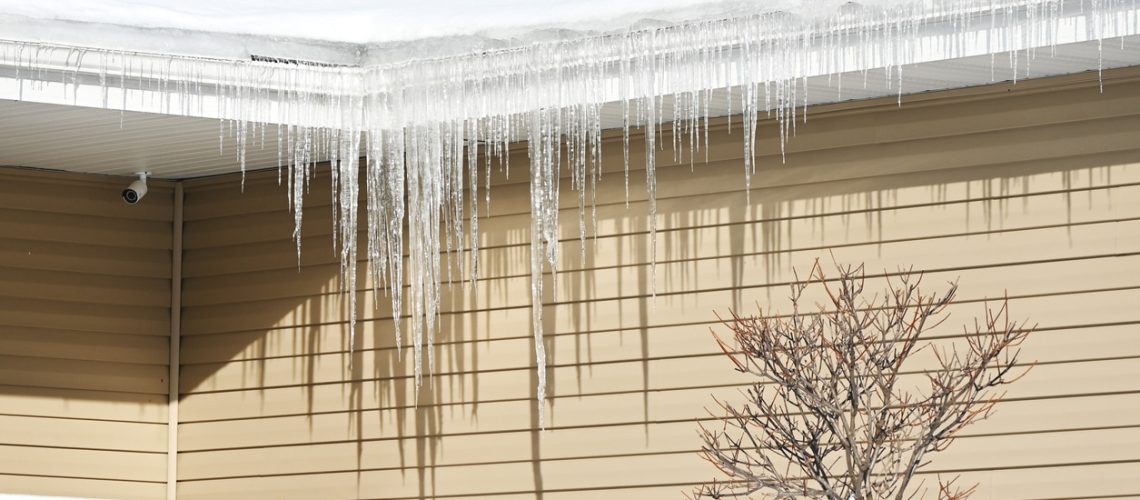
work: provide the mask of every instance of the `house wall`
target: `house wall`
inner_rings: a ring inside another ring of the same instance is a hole
[[[162,498],[165,493],[167,426],[167,386],[170,298],[172,188],[152,180],[148,196],[136,207],[124,205],[118,194],[130,179],[0,168],[0,493],[117,498]]]
[[[338,266],[331,242],[327,176],[321,172],[309,194],[300,262],[290,238],[292,219],[275,173],[248,176],[242,195],[236,176],[187,182],[179,486],[183,498],[633,498],[670,498],[715,474],[698,456],[697,420],[707,420],[714,395],[733,402],[748,379],[733,372],[708,334],[719,312],[782,304],[793,268],[804,272],[816,258],[866,264],[872,288],[882,287],[882,274],[908,265],[925,271],[929,287],[957,279],[962,287],[945,334],[983,312],[983,300],[1007,295],[1015,319],[1029,318],[1040,327],[1021,355],[1038,365],[1013,387],[993,418],[969,429],[927,472],[962,473],[964,482],[981,482],[978,498],[1056,498],[1140,495],[1140,307],[1140,86],[1129,73],[1114,73],[1098,93],[1096,77],[1087,75],[909,97],[900,109],[893,99],[815,108],[798,128],[782,165],[773,124],[766,123],[758,139],[761,157],[750,197],[742,190],[741,131],[720,126],[712,132],[707,164],[674,163],[670,152],[659,153],[656,297],[652,296],[643,173],[631,172],[629,208],[625,202],[619,137],[606,146],[604,178],[597,194],[597,235],[580,258],[575,196],[563,193],[563,264],[544,308],[549,374],[546,432],[538,431],[529,304],[529,223],[526,175],[499,180],[492,193],[491,216],[480,219],[484,277],[474,289],[447,285],[435,374],[415,398],[408,350],[396,351],[386,297],[377,309],[361,306],[360,336],[350,357],[344,301],[336,294]],[[519,151],[510,168],[525,169],[525,151]],[[634,141],[632,164],[641,165],[641,143]],[[374,296],[361,288],[360,304],[371,304]]]

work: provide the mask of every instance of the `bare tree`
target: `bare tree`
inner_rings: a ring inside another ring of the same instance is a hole
[[[836,279],[828,279],[817,260],[807,279],[797,278],[791,286],[791,313],[773,316],[760,309],[758,316],[742,317],[735,313],[722,323],[733,333],[729,342],[712,333],[736,370],[762,379],[743,392],[748,402],[740,406],[717,400],[716,427],[701,425],[702,455],[726,476],[726,481],[698,487],[693,496],[709,498],[756,497],[784,499],[815,498],[834,500],[908,499],[924,493],[923,483],[912,484],[916,472],[929,463],[929,455],[946,449],[965,426],[988,417],[1003,394],[996,389],[1021,377],[1028,370],[1017,365],[1019,346],[1033,329],[1009,320],[1005,299],[995,309],[987,304],[985,316],[959,337],[925,338],[924,334],[944,322],[958,287],[953,282],[945,292],[928,294],[919,289],[923,274],[905,270],[889,281],[884,293],[865,298],[863,267],[839,267]],[[966,498],[975,488],[956,488],[954,480],[939,483],[939,498]],[[800,310],[805,292],[817,293],[821,303],[811,313]]]

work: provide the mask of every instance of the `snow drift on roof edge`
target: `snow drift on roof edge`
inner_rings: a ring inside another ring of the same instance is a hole
[[[306,0],[199,0],[192,2],[173,0],[56,0],[49,2],[28,2],[24,0],[0,0],[0,9],[7,14],[34,19],[94,23],[124,27],[169,29],[225,33],[239,35],[359,44],[377,44],[456,36],[461,37],[474,36],[496,39],[519,39],[534,31],[565,30],[588,32],[609,32],[641,27],[649,23],[670,23],[779,11],[807,17],[826,17],[835,13],[847,0],[774,0],[764,1],[732,0],[580,0],[573,2],[545,0],[497,0],[478,2],[447,0],[424,0],[417,2],[362,0],[344,0],[316,3]],[[919,0],[862,0],[860,4],[876,7],[889,7],[906,3],[923,3]]]
[[[295,0],[258,0],[236,3],[223,0],[184,2],[173,0],[56,0],[49,2],[29,2],[22,0],[0,0],[0,30],[6,39],[116,50],[126,50],[190,56],[244,59],[251,54],[352,65],[376,65],[429,57],[441,57],[643,29],[665,27],[687,22],[776,13],[788,14],[803,20],[825,20],[845,10],[866,9],[880,10],[945,3],[934,0],[865,0],[856,3],[843,0],[636,0],[617,2],[611,0],[551,1],[503,0],[488,2],[441,0],[418,2],[376,2],[372,0],[343,0],[334,4]]]

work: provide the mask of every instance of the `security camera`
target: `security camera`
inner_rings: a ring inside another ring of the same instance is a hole
[[[131,183],[127,188],[123,190],[121,196],[125,202],[132,205],[137,203],[147,194],[146,173],[144,172],[138,173],[139,179]]]

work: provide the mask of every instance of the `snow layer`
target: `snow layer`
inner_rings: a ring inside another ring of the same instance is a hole
[[[57,0],[34,2],[23,0],[0,0],[0,12],[37,19],[75,21],[147,28],[161,28],[369,44],[443,37],[477,35],[492,38],[515,38],[530,32],[547,30],[606,31],[764,11],[786,11],[802,15],[821,16],[833,13],[845,0],[710,1],[706,0],[499,0],[466,1],[462,0],[344,0],[317,2],[310,0],[246,0],[238,2],[223,0]],[[864,0],[863,4],[882,5],[896,4],[903,0]]]

